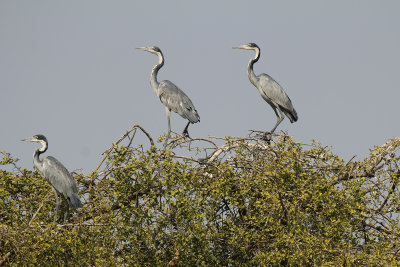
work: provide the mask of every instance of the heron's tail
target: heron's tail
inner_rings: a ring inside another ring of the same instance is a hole
[[[292,110],[288,110],[284,109],[283,111],[285,114],[289,119],[291,123],[296,122],[298,120],[298,116],[296,110],[293,108]]]
[[[188,116],[186,117],[192,124],[195,123],[200,122],[200,117],[198,113],[197,114],[197,110],[194,110],[186,114]]]
[[[76,208],[75,209],[83,207],[82,206],[82,204],[79,197],[76,193],[74,193],[69,196],[68,195],[67,201],[70,207]]]

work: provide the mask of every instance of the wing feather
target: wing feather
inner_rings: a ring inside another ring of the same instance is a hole
[[[259,75],[260,88],[258,88],[262,97],[270,104],[272,102],[279,106],[281,109],[288,117],[292,122],[298,119],[297,113],[293,106],[290,98],[279,84],[273,78],[266,74]]]
[[[72,176],[68,171],[56,158],[49,156],[43,160],[43,174],[45,178],[58,192],[62,194],[67,201],[69,205],[75,208],[81,207],[82,205],[80,201],[77,188]]]
[[[200,117],[199,117],[198,113],[189,97],[180,89],[174,84],[167,80],[165,80],[159,83],[159,97],[161,101],[164,105],[184,118],[189,120],[192,124],[200,121]]]

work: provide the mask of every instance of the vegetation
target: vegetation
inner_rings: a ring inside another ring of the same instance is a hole
[[[20,266],[29,265],[114,266],[164,266],[168,265],[191,266],[340,265],[383,265],[400,263],[399,213],[400,209],[399,180],[400,175],[399,158],[400,139],[393,139],[373,149],[368,157],[362,161],[345,161],[317,142],[307,145],[296,142],[286,134],[276,134],[271,141],[265,141],[254,132],[245,138],[184,139],[177,136],[164,154],[157,150],[149,134],[137,124],[104,153],[104,159],[90,175],[74,174],[85,206],[71,215],[66,223],[54,224],[52,215],[54,197],[50,187],[39,173],[18,166],[18,161],[5,152],[1,164],[12,166],[14,171],[0,170],[0,265]],[[147,135],[151,145],[131,145],[138,129]],[[184,150],[185,157],[175,153]]]

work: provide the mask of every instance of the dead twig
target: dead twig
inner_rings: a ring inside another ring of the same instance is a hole
[[[386,204],[391,195],[393,194],[399,182],[400,173],[400,169],[396,174],[396,178],[395,176],[392,186],[385,199],[381,204],[377,211],[380,212],[381,212],[383,208]]]
[[[392,154],[397,145],[400,141],[400,138],[395,138],[388,141],[377,150],[382,150],[378,154],[374,154],[375,151],[372,151],[369,157],[370,162],[368,168],[362,171],[354,171],[356,172],[351,171],[343,173],[337,177],[337,179],[332,182],[333,186],[341,182],[353,179],[365,177],[369,178],[373,178],[376,174],[376,172],[382,168],[385,164],[380,164],[385,158],[388,155]]]
[[[49,192],[37,210],[32,217],[28,224],[28,226],[30,226],[32,222],[42,208],[45,202],[51,194]]]
[[[136,132],[137,128],[138,128],[147,136],[152,147],[155,147],[153,139],[151,137],[147,131],[141,126],[137,124],[134,124],[131,128],[131,129],[127,131],[113,144],[112,145],[109,149],[104,152],[103,153],[104,156],[95,170],[94,173],[98,173],[97,172],[107,157],[108,157],[112,150],[132,132],[134,132],[132,138],[130,138],[129,146],[131,144]],[[98,176],[94,176],[91,181],[92,182]]]

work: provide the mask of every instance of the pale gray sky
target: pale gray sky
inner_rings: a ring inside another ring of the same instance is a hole
[[[157,57],[134,47],[155,45],[161,47],[166,59],[165,66],[159,71],[159,80],[169,79],[180,87],[191,98],[201,117],[201,122],[190,126],[189,131],[192,137],[247,135],[249,129],[270,130],[276,121],[275,114],[248,79],[246,69],[248,61],[255,55],[252,51],[232,50],[233,46],[254,42],[261,47],[261,59],[255,66],[255,74],[268,73],[281,84],[290,97],[299,115],[299,121],[291,125],[286,118],[277,130],[286,130],[298,141],[310,143],[313,138],[333,147],[334,152],[347,159],[356,154],[359,159],[367,155],[368,149],[400,134],[398,115],[400,55],[400,1],[180,1],[60,1],[0,0],[0,123],[0,151],[6,151],[21,159],[21,165],[32,168],[32,153],[37,146],[19,141],[40,132],[48,138],[50,145],[46,155],[56,156],[69,170],[82,168],[86,175],[98,165],[101,153],[135,123],[142,125],[154,138],[166,132],[167,124],[164,108],[150,88],[149,80],[151,69],[157,62]],[[178,115],[172,114],[172,129],[180,133],[187,122]],[[145,138],[138,138],[136,143],[146,142]]]

